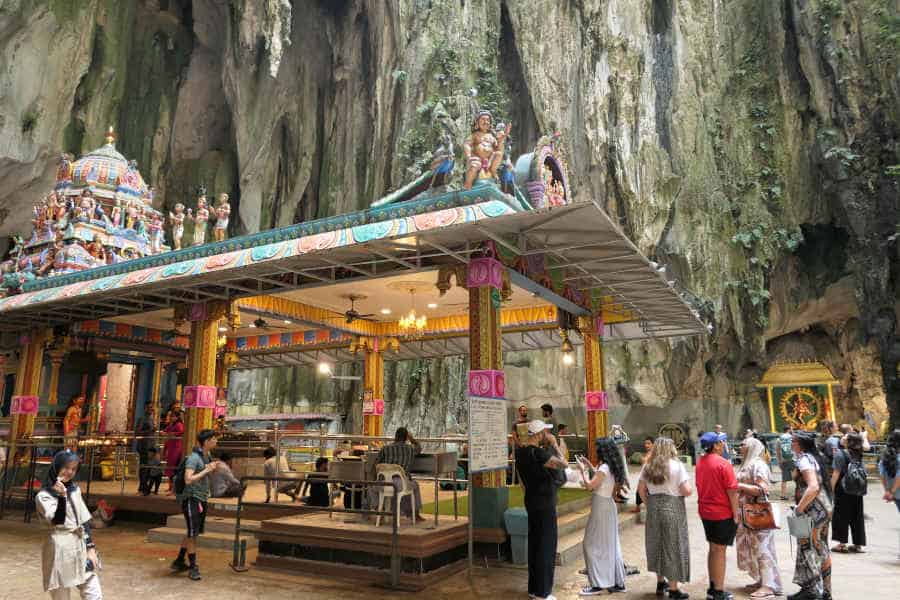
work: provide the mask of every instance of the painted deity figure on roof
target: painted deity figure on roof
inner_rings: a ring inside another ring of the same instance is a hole
[[[201,188],[197,203],[197,211],[195,215],[191,215],[189,210],[188,216],[195,224],[194,228],[193,241],[192,245],[197,246],[205,243],[207,222],[208,222],[210,215],[207,205],[206,194],[205,189]]]
[[[184,233],[185,209],[184,205],[178,202],[174,207],[174,213],[169,211],[169,219],[172,229],[173,248],[177,250],[182,248],[182,241]]]
[[[474,121],[471,135],[466,138],[463,146],[466,163],[466,171],[464,183],[464,189],[470,189],[478,179],[497,179],[497,171],[503,160],[505,152],[505,141],[511,130],[511,124],[507,124],[506,128],[495,133],[493,129],[493,119],[491,113],[487,111],[480,111]]]
[[[161,252],[163,222],[162,217],[158,212],[154,211],[151,216],[150,221],[147,227],[149,237],[151,252],[155,254]]]
[[[231,210],[228,194],[222,193],[218,195],[218,202],[215,208],[215,214],[216,222],[214,230],[214,236],[216,241],[222,241],[226,238]]]

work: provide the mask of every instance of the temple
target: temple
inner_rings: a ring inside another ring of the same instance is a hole
[[[155,420],[179,403],[186,410],[184,445],[190,447],[199,429],[212,427],[216,416],[232,414],[228,402],[228,370],[310,363],[331,377],[340,363],[363,363],[357,410],[362,414],[357,431],[341,431],[335,415],[310,415],[296,418],[363,441],[370,450],[384,442],[384,361],[456,355],[468,355],[467,393],[483,408],[481,428],[500,433],[496,439],[476,440],[469,450],[470,496],[476,541],[501,544],[506,538],[503,515],[508,503],[506,435],[509,431],[503,352],[557,347],[563,356],[583,345],[587,439],[606,435],[608,403],[603,372],[604,341],[705,335],[707,328],[677,283],[635,247],[586,189],[576,196],[570,188],[560,134],[542,136],[532,151],[513,161],[503,143],[507,129],[494,127],[489,115],[481,114],[464,146],[465,159],[455,179],[453,140],[448,139],[434,155],[430,168],[413,182],[360,211],[227,239],[224,226],[213,242],[181,247],[185,218],[205,230],[209,210],[198,202],[196,218],[182,208],[171,215],[170,250],[158,234],[163,215],[135,166],[114,150],[113,141],[73,163],[63,161],[54,191],[35,208],[34,230],[3,265],[5,297],[1,298],[3,415],[0,432],[8,441],[12,486],[21,485],[29,469],[47,468],[42,447],[66,440],[91,455],[90,468],[98,470],[90,501],[108,500],[120,510],[172,515],[178,511],[171,497],[142,497],[101,481],[133,478],[134,432],[145,415]],[[390,535],[374,526],[345,526],[320,515],[285,516],[258,509],[260,561],[283,565],[305,547],[303,564],[319,567],[343,547],[347,563],[378,565]],[[460,561],[466,542],[466,518],[438,524],[436,509],[433,529],[403,528],[400,547],[404,557],[418,562],[408,577],[415,578]],[[456,454],[423,463],[437,475],[447,459],[455,476]],[[309,471],[317,450],[296,461],[298,471]],[[346,537],[368,540],[351,554]],[[320,443],[321,454],[335,457],[334,443]],[[227,515],[234,507],[213,505],[213,514]],[[73,426],[63,432],[62,416]],[[299,541],[284,541],[290,531]]]

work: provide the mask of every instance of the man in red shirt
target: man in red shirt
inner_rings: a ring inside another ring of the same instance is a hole
[[[700,443],[705,453],[698,461],[695,471],[696,485],[698,496],[699,513],[703,524],[706,538],[709,544],[708,561],[709,588],[707,592],[707,600],[731,600],[733,595],[724,591],[724,585],[726,566],[726,547],[733,545],[739,518],[738,503],[738,485],[732,465],[722,457],[727,437],[725,433],[707,432],[701,436]]]

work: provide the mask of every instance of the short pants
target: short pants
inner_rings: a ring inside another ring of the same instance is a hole
[[[721,520],[713,520],[701,519],[705,532],[706,540],[711,543],[725,546],[729,546],[733,545],[737,529],[737,525],[733,518]]]
[[[186,526],[187,533],[187,537],[194,538],[204,533],[207,510],[207,502],[202,502],[195,498],[186,498],[182,504],[182,508]]]

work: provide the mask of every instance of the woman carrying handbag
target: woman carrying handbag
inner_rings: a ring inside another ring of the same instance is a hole
[[[775,541],[775,523],[769,519],[774,518],[774,511],[768,500],[770,470],[764,459],[765,447],[757,438],[746,438],[741,445],[742,462],[737,474],[739,488],[739,502],[742,518],[737,530],[736,539],[738,568],[751,576],[755,582],[746,587],[752,592],[749,597],[760,600],[771,600],[783,592],[778,568]]]

